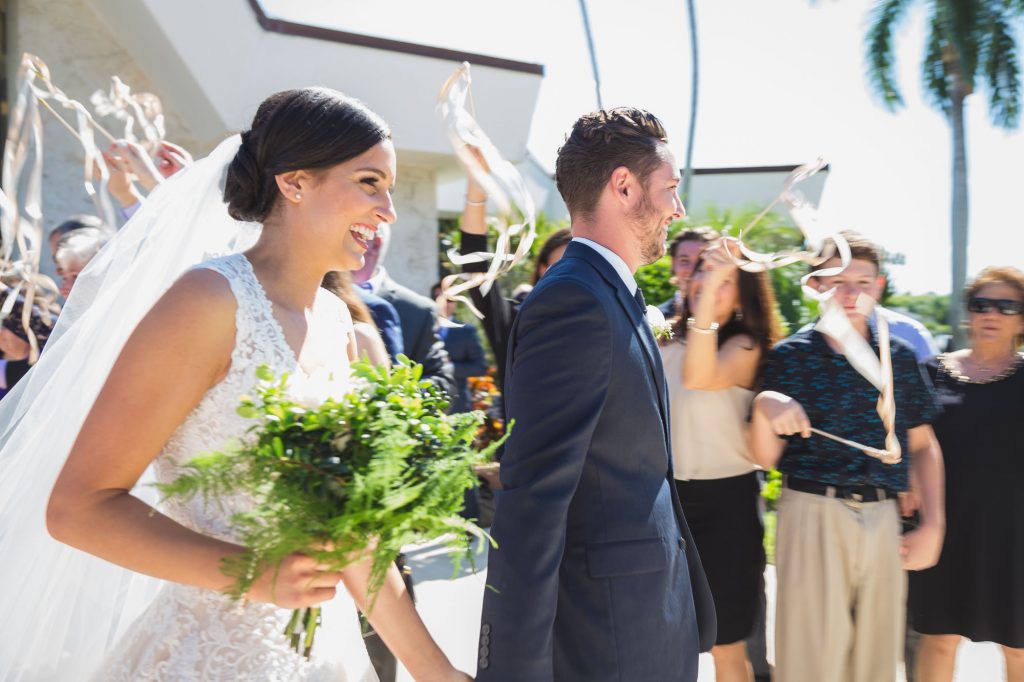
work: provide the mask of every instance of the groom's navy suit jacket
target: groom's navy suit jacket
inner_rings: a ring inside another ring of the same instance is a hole
[[[591,247],[574,241],[524,302],[513,327],[509,347],[505,397],[508,419],[516,420],[501,463],[502,490],[492,531],[498,547],[490,552],[480,635],[477,680],[484,682],[696,681],[698,653],[715,644],[716,622],[713,601],[672,482],[666,381],[657,346],[641,308],[610,263]]]

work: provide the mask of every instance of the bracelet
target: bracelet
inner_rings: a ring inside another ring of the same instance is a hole
[[[478,201],[470,200],[467,195],[465,201],[465,205],[470,206],[484,206],[488,203],[486,198],[482,200]]]
[[[707,328],[698,327],[694,317],[688,317],[686,326],[688,331],[692,331],[704,334],[716,334],[719,328],[719,323],[715,322],[711,322],[709,327]]]

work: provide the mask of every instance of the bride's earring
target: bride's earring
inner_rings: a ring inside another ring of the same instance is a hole
[[[297,192],[296,192],[294,196],[294,198],[295,202],[299,202],[303,199],[301,193]]]
[[[744,317],[742,309],[737,309],[734,314],[734,319],[738,322],[742,321]]]

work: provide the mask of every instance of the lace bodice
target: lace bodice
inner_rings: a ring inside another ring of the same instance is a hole
[[[366,658],[352,602],[345,593],[324,608],[324,621],[312,661],[306,661],[289,649],[282,633],[291,612],[268,604],[236,603],[219,592],[175,584],[167,584],[114,650],[94,680],[210,681],[215,680],[376,680]],[[256,369],[267,364],[276,375],[324,369],[320,363],[304,368],[288,344],[271,304],[245,255],[235,254],[196,266],[216,271],[227,279],[236,300],[236,338],[228,374],[209,390],[169,440],[155,462],[156,480],[165,483],[177,478],[181,466],[197,455],[223,449],[246,438],[252,422],[235,413],[242,395],[251,392],[257,382]],[[309,337],[318,336],[320,347],[328,351],[309,355],[329,363],[332,373],[349,372],[345,343],[352,321],[342,301],[322,290],[315,301]],[[231,528],[231,515],[253,503],[243,496],[207,502],[200,496],[188,502],[173,501],[161,510],[180,523],[198,532],[230,541],[237,540]]]

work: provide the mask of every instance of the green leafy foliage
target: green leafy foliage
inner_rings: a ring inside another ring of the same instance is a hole
[[[941,295],[930,293],[921,295],[899,294],[890,296],[886,302],[887,307],[907,312],[921,321],[933,335],[951,334],[950,326],[945,322],[948,318],[950,298],[948,294]]]
[[[447,400],[435,386],[421,379],[422,367],[401,356],[395,368],[380,368],[361,361],[353,365],[353,383],[341,397],[327,399],[315,407],[307,407],[289,394],[289,377],[274,377],[266,367],[261,368],[255,397],[243,397],[238,413],[255,421],[249,432],[251,439],[233,449],[200,456],[187,463],[183,476],[159,487],[167,498],[189,499],[201,494],[210,503],[240,494],[257,501],[250,510],[234,514],[231,520],[247,550],[225,562],[224,572],[235,580],[230,593],[240,598],[264,570],[271,570],[290,554],[302,551],[337,570],[358,558],[372,560],[370,592],[376,595],[389,567],[405,544],[441,537],[455,550],[456,571],[462,558],[472,558],[468,536],[487,537],[481,529],[460,517],[464,491],[475,484],[474,463],[490,461],[499,440],[481,452],[472,447],[484,413],[446,414]]]

